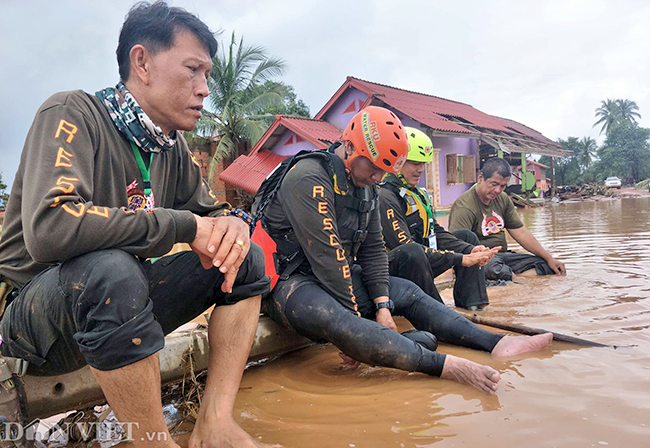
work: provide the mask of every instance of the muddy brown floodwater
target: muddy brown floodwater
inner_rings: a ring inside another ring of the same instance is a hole
[[[568,276],[525,278],[522,284],[488,288],[491,303],[485,317],[574,335],[619,348],[586,348],[556,341],[545,351],[506,361],[494,360],[489,354],[441,344],[440,352],[449,353],[492,366],[502,374],[498,393],[492,397],[466,386],[424,375],[366,366],[354,371],[339,371],[338,349],[330,345],[316,346],[289,354],[263,366],[247,369],[236,404],[235,416],[243,428],[263,443],[278,443],[287,448],[490,447],[650,447],[650,197],[593,202],[550,204],[542,208],[520,211],[527,227],[553,255],[566,263]],[[450,289],[442,292],[447,305],[453,304]],[[400,329],[408,329],[408,322],[400,320]]]

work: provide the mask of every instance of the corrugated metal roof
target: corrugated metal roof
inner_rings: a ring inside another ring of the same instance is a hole
[[[252,154],[239,156],[233,163],[220,174],[219,178],[224,182],[243,189],[253,194],[255,194],[264,180],[273,170],[278,165],[287,157],[281,156],[264,150]]]
[[[218,176],[223,181],[236,187],[241,188],[251,193],[255,194],[263,181],[286,156],[280,156],[271,152],[270,149],[274,147],[287,129],[301,138],[310,142],[320,149],[325,149],[340,138],[342,131],[328,122],[302,117],[286,115],[277,115],[275,121],[264,134],[248,155],[243,155],[239,157]]]
[[[539,166],[546,169],[549,169],[550,167],[544,164],[531,160],[526,160],[527,166],[531,164],[534,165]],[[519,165],[518,164],[517,169],[521,169],[521,165]]]
[[[325,149],[332,143],[340,138],[342,131],[330,123],[320,120],[303,117],[284,115],[277,115],[274,122],[263,135],[251,151],[251,155],[261,150],[269,150],[274,147],[287,129],[304,139],[310,142],[320,149]]]
[[[323,144],[322,149],[329,147],[330,144],[336,141],[341,137],[342,131],[335,126],[328,122],[304,117],[280,115],[280,124],[291,130],[305,139],[316,139]]]
[[[435,131],[456,133],[474,138],[485,137],[501,143],[506,149],[516,152],[527,152],[560,157],[572,154],[562,149],[559,144],[547,138],[540,133],[515,121],[494,116],[485,113],[467,104],[422,93],[405,90],[352,77],[347,77],[346,81],[328,102],[316,115],[317,119],[324,118],[335,103],[349,88],[355,88],[367,94],[374,104],[385,105],[419,122]]]
[[[522,134],[523,134],[541,142],[543,142],[555,145],[561,147],[559,144],[549,139],[539,132],[531,128],[513,120],[505,118],[500,119],[507,123],[507,127],[511,128]]]
[[[447,117],[454,117],[468,122],[468,124],[488,129],[506,132],[512,132],[505,121],[497,117],[489,115],[467,104],[430,95],[406,90],[349,77],[352,85],[376,96],[379,100],[389,104],[414,119],[434,129],[445,131],[469,133],[474,133],[474,131],[466,128],[461,124],[452,123]],[[450,126],[446,123],[454,124],[456,126]]]

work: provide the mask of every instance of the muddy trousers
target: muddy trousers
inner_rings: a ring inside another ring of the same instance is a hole
[[[485,277],[489,280],[503,280],[512,281],[512,274],[519,274],[530,269],[535,269],[537,275],[551,275],[555,273],[549,266],[545,260],[538,256],[526,253],[517,253],[510,250],[505,252],[501,252],[494,256],[492,260],[484,266]]]
[[[455,280],[453,292],[454,302],[457,307],[468,308],[472,306],[487,305],[489,301],[486,289],[485,275],[482,268],[477,265],[469,267],[453,266],[448,258],[442,257],[435,260],[427,256],[424,246],[417,244],[404,244],[390,251],[388,255],[390,275],[408,279],[415,283],[428,295],[443,303],[442,299],[435,285],[434,278],[453,267],[455,274]],[[457,238],[473,245],[479,245],[478,239],[473,232],[463,229],[452,233]]]
[[[296,330],[300,334],[316,341],[327,341],[333,343],[343,352],[354,359],[370,365],[388,367],[440,376],[446,356],[429,350],[382,325],[375,322],[375,306],[362,282],[360,266],[353,266],[352,277],[355,295],[361,317],[357,316],[338,302],[319,285],[316,277],[297,274],[277,284],[272,295],[263,300],[263,310],[276,321]],[[442,342],[490,352],[503,336],[485,331],[454,311],[427,295],[415,283],[396,277],[390,277],[390,287],[389,296],[396,306],[392,315],[406,317],[416,329],[431,332]]]
[[[30,364],[28,373],[34,375],[55,375],[73,371],[87,364],[99,370],[113,370],[144,359],[163,348],[165,335],[199,315],[214,304],[226,305],[269,292],[270,280],[264,273],[263,253],[259,247],[252,243],[250,252],[241,267],[231,294],[221,293],[223,275],[215,268],[204,270],[195,252],[183,252],[158,259],[154,264],[149,261],[141,262],[134,256],[117,249],[101,250],[73,258],[40,273],[21,289],[17,297],[9,304],[0,322],[0,333],[4,341],[0,347],[3,355],[26,359]]]

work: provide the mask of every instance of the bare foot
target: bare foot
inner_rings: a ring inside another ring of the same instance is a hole
[[[360,366],[360,362],[355,360],[342,352],[339,352],[339,355],[343,361],[338,367],[342,370],[352,370],[356,369]]]
[[[488,366],[482,365],[469,360],[450,355],[446,355],[441,376],[442,379],[448,379],[472,386],[486,393],[494,394],[498,387],[500,376],[499,372]]]
[[[193,431],[188,443],[188,448],[258,448],[275,446],[278,447],[281,445],[274,445],[262,444],[256,441],[239,426],[232,418],[224,419],[210,419],[209,422],[200,415],[196,423]]]
[[[552,333],[545,333],[533,336],[506,336],[501,339],[494,348],[491,353],[494,357],[506,357],[513,356],[529,352],[540,350],[549,346],[553,339]]]

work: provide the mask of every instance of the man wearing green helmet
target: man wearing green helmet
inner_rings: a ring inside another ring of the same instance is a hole
[[[433,160],[433,146],[429,137],[423,132],[414,128],[406,127],[409,145],[407,160],[398,174],[387,174],[380,187],[380,209],[384,239],[388,250],[389,267],[390,275],[406,278],[414,282],[430,296],[442,302],[441,298],[434,283],[434,278],[450,268],[454,268],[456,276],[454,291],[455,306],[477,311],[489,303],[485,287],[485,278],[480,267],[489,261],[498,249],[489,249],[479,244],[478,239],[471,231],[463,230],[452,233],[448,232],[436,222],[430,201],[425,190],[417,186],[424,171],[425,164]]]

